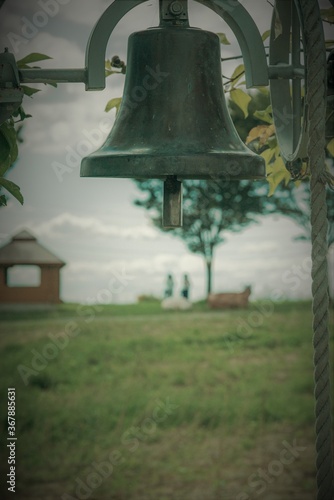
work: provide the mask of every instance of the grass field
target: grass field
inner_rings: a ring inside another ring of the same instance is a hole
[[[72,499],[110,500],[246,500],[259,498],[269,500],[310,500],[315,498],[312,331],[311,305],[305,302],[277,303],[265,302],[253,303],[247,311],[208,311],[205,304],[198,304],[192,311],[180,312],[162,311],[156,301],[126,306],[101,306],[98,311],[89,306],[63,305],[53,311],[2,313],[0,344],[1,358],[1,498],[12,498],[14,494],[8,492],[5,479],[8,472],[6,440],[7,436],[6,405],[8,386],[16,389],[16,498],[38,500]]]

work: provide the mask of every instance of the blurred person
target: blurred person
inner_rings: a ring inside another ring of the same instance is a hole
[[[165,298],[171,297],[173,294],[174,287],[174,283],[173,278],[171,274],[168,274],[167,279],[165,291]]]
[[[181,292],[181,296],[187,299],[189,298],[189,296],[190,282],[187,274],[184,274],[183,281],[183,286]]]

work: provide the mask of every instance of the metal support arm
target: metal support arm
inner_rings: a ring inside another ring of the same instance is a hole
[[[51,82],[60,83],[85,83],[86,90],[103,90],[105,87],[105,56],[107,44],[111,34],[118,22],[131,10],[147,0],[115,0],[104,12],[95,25],[91,33],[87,43],[85,61],[85,68],[71,69],[50,69],[28,68],[19,70],[19,79],[21,83],[47,83]]]
[[[20,81],[22,83],[53,83],[51,82],[60,83],[87,83],[87,70],[83,68],[73,69],[51,69],[29,68],[18,70]]]

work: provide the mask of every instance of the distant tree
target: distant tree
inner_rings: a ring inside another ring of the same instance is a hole
[[[203,256],[205,263],[207,278],[206,291],[208,295],[212,290],[212,269],[214,253],[217,246],[225,241],[226,232],[237,232],[251,223],[256,222],[258,218],[266,209],[266,188],[265,183],[256,183],[248,181],[231,181],[227,182],[187,180],[183,182],[183,194],[184,204],[183,227],[172,229],[163,228],[161,223],[162,215],[162,196],[161,181],[155,180],[136,180],[137,187],[145,194],[144,198],[135,199],[135,204],[148,210],[152,221],[156,227],[165,232],[169,232],[184,241],[190,251]]]
[[[293,220],[302,230],[302,234],[295,239],[311,240],[310,205],[310,183],[306,180],[297,187],[291,182],[286,186],[279,186],[272,197],[268,198],[268,213],[277,213]],[[327,203],[328,235],[328,248],[334,241],[334,199],[333,190],[327,187],[326,205]]]

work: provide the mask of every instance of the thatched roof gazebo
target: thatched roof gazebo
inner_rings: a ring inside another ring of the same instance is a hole
[[[64,262],[39,243],[35,237],[28,230],[23,230],[13,236],[10,242],[0,248],[0,304],[54,304],[61,303],[60,294],[60,269],[66,264]],[[27,283],[23,285],[17,284],[11,284],[9,278],[9,273],[17,266],[26,268],[33,266],[39,268],[40,272],[39,284],[31,284]]]

